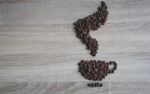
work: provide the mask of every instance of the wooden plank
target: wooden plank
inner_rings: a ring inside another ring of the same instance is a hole
[[[7,24],[8,25],[27,25],[48,24],[71,24],[79,18],[84,17],[94,12],[100,3],[100,0],[78,0],[74,1],[66,0],[50,0],[46,1],[44,0],[43,2],[35,3],[11,3],[1,4],[2,12],[3,23]],[[119,0],[106,0],[109,10],[109,15],[108,20],[106,25],[108,25],[108,23],[110,23],[114,25],[118,23],[120,23],[120,25],[129,25],[129,27],[136,26],[134,25],[140,26],[140,25],[148,23],[150,21],[149,14],[150,13],[149,9],[149,0],[140,1],[138,0],[134,0],[130,1],[126,0],[121,1]]]
[[[150,92],[150,86],[149,88],[150,83],[148,82],[126,82],[122,83],[124,82],[120,83],[113,83],[115,82],[111,83],[111,90],[110,90],[112,94],[137,94],[135,93],[140,94],[149,94]]]
[[[142,94],[149,94],[150,92],[150,86],[149,88],[150,83],[144,82],[134,82],[122,83],[124,82],[117,83],[115,82],[111,83],[105,82],[103,83],[103,87],[94,88],[88,87],[85,85],[88,83],[80,82],[79,83],[73,82],[66,82],[60,83],[53,82],[55,83],[36,82],[28,83],[30,82],[0,82],[0,94],[18,94],[22,93],[29,94],[71,94],[69,93],[76,94],[95,94],[137,94],[135,93]]]

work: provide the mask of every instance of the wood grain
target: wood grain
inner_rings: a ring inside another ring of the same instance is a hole
[[[119,82],[114,82],[110,83],[106,82],[103,83],[103,87],[94,88],[88,87],[85,85],[88,83],[80,82],[61,82],[62,83],[58,82],[51,83],[41,82],[31,82],[33,83],[23,82],[18,83],[16,82],[0,82],[0,94],[34,94],[138,94],[149,94],[150,92],[150,86],[149,88],[150,83],[142,82],[125,82],[127,83]]]
[[[95,11],[100,1],[98,0],[49,0],[45,1],[41,1],[34,3],[31,2],[27,3],[22,2],[20,3],[8,3],[8,2],[0,4],[0,81],[9,81],[13,82],[24,81],[32,82],[36,81],[47,82],[74,82],[88,81],[83,78],[80,75],[77,71],[77,63],[82,59],[100,59],[108,61],[113,60],[118,61],[118,68],[114,75],[110,75],[103,81],[124,82],[141,81],[145,81],[150,82],[150,36],[149,28],[150,26],[150,6],[149,8],[150,2],[149,0],[121,0],[105,0],[109,8],[109,15],[108,20],[104,26],[100,28],[97,32],[91,32],[91,35],[96,38],[99,42],[99,49],[98,53],[96,57],[91,57],[83,44],[81,44],[80,40],[75,37],[73,30],[72,23],[78,19],[86,16],[90,14]]]

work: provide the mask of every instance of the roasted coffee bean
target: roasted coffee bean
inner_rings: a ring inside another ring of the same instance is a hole
[[[99,87],[102,87],[103,85],[104,84],[99,84]]]

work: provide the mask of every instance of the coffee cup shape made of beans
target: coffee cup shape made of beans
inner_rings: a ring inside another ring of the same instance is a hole
[[[78,64],[78,70],[82,76],[86,79],[96,81],[100,81],[104,79],[105,79],[105,77],[109,74],[114,73],[114,72],[117,68],[117,63],[115,61],[111,61],[107,62],[99,60],[98,61],[94,60],[87,61],[81,60]]]

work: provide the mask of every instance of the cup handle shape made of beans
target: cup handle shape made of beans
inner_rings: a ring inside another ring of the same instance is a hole
[[[114,73],[114,72],[117,68],[117,63],[114,61],[110,61],[109,63],[108,61],[108,66],[110,69],[109,68],[108,73]],[[109,67],[110,66],[112,67]]]

